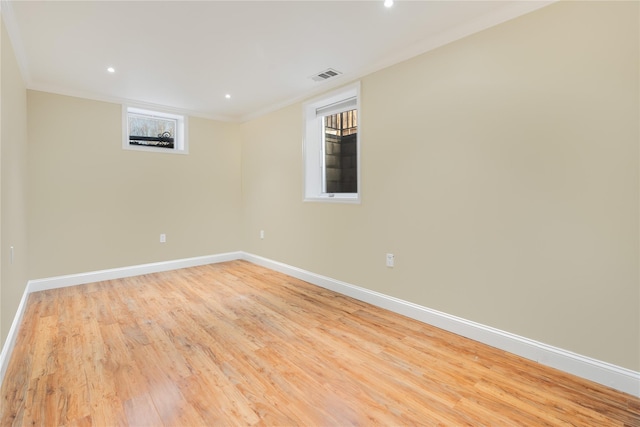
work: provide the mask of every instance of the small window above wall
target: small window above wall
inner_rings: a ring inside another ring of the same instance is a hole
[[[150,110],[127,106],[123,106],[123,148],[132,150],[188,154],[187,148],[186,116],[177,114]]]

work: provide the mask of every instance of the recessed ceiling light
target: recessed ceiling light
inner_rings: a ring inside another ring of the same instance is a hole
[[[115,69],[112,67],[108,67],[107,70],[110,73],[115,73]]]
[[[384,6],[388,8],[392,7],[394,3],[394,0],[384,0]]]
[[[231,95],[230,94],[226,94],[225,97],[226,99],[230,99],[231,97]]]

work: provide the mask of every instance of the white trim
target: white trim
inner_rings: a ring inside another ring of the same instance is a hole
[[[371,304],[409,317],[434,326],[537,362],[618,390],[640,398],[640,372],[634,371],[555,347],[488,326],[454,316],[393,297],[343,282],[282,263],[248,253],[243,253],[243,259],[268,268]]]
[[[554,3],[559,0],[533,0],[514,2],[475,19],[411,45],[382,59],[377,63],[352,73],[343,74],[313,87],[299,96],[295,96],[246,114],[230,116],[213,113],[209,111],[180,109],[181,113],[194,117],[199,117],[228,122],[246,122],[294,104],[301,102],[310,97],[318,95],[343,84],[347,81],[359,79],[380,70],[425,53],[473,34],[516,18]],[[41,82],[35,83],[31,77],[28,63],[18,27],[11,6],[11,2],[7,0],[0,0],[0,14],[4,20],[24,80],[28,89],[32,90],[119,104],[125,103],[140,102],[132,99],[101,93],[66,88]],[[143,103],[149,109],[166,108],[165,106],[149,103]]]
[[[473,34],[534,11],[556,2],[558,0],[535,0],[531,1],[519,1],[462,24],[409,46],[382,59],[377,63],[352,73],[343,74],[312,88],[301,95],[293,97],[246,114],[232,116],[216,114],[209,111],[181,109],[181,113],[194,117],[199,117],[228,122],[246,122],[300,102],[306,99],[341,85],[346,81],[358,79],[385,68],[417,56]],[[28,89],[32,90],[119,104],[135,102],[134,100],[96,92],[64,88],[58,86],[40,82],[35,83],[31,77],[26,55],[15,18],[8,0],[0,0],[0,14],[4,19],[8,34],[12,42],[22,75]],[[148,103],[147,107],[152,109],[164,108],[164,106]]]
[[[11,3],[9,0],[0,0],[0,17],[4,22],[9,39],[23,80],[28,87],[31,80],[26,52],[23,46],[22,40],[19,29]]]
[[[484,30],[517,18],[557,2],[558,0],[528,0],[512,2],[498,9],[422,40],[410,45],[383,58],[376,63],[351,73],[347,72],[329,80],[321,82],[320,87],[314,88],[298,96],[287,99],[250,113],[245,114],[239,117],[238,121],[245,122],[261,117],[270,113],[303,101],[308,98],[338,87],[349,81],[360,79],[373,73],[436,49]]]
[[[243,252],[231,252],[220,254],[175,260],[145,264],[133,266],[76,274],[33,280],[29,281],[30,292],[35,292],[64,287],[117,279],[173,270],[241,259]]]
[[[20,302],[15,316],[1,352],[0,353],[0,385],[2,384],[8,365],[9,360],[16,343],[19,326],[22,321],[26,307],[28,296],[31,292],[29,289],[29,285],[28,283]]]
[[[240,123],[239,118],[232,116],[222,115],[204,111],[166,105],[142,101],[124,97],[101,93],[67,88],[51,84],[39,83],[32,83],[26,82],[27,89],[37,91],[84,99],[116,104],[123,104],[134,105],[153,110],[171,111],[191,117],[197,117],[219,121]]]
[[[371,304],[403,315],[537,362],[635,396],[640,398],[640,373],[513,334],[386,295],[249,253],[238,251],[227,253],[140,265],[29,281],[22,298],[0,356],[0,386],[4,377],[26,307],[28,295],[33,292],[159,272],[242,259]]]
[[[34,292],[103,281],[161,272],[197,266],[217,263],[241,259],[243,255],[241,251],[227,253],[145,264],[112,269],[33,280],[28,281],[16,314],[0,355],[0,385],[2,384],[17,337],[19,326],[22,320],[29,294]]]

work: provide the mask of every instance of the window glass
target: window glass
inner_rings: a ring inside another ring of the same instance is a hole
[[[145,115],[129,113],[128,119],[129,131],[129,145],[149,146],[174,149],[175,147],[175,138],[177,126],[177,120],[173,119],[165,118],[152,117]]]
[[[158,111],[147,110],[135,107],[123,106],[123,148],[134,150],[181,153],[187,154],[187,138],[186,125],[187,117],[182,115]]]
[[[324,193],[357,193],[357,109],[352,109],[341,113],[324,116],[324,181]]]
[[[360,146],[359,129],[360,125],[359,102],[360,83],[355,83],[309,101],[303,105],[304,112],[305,128],[303,148],[304,152],[304,201],[318,201],[360,203]]]

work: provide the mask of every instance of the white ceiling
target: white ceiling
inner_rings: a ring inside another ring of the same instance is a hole
[[[195,115],[226,120],[245,120],[353,80],[369,73],[546,5],[548,1],[397,1],[391,9],[384,8],[383,1],[13,1],[2,0],[2,13],[28,88],[95,99],[169,107]],[[342,76],[323,82],[315,82],[309,77],[328,68],[344,72]],[[112,74],[105,71],[110,65],[117,70]]]

